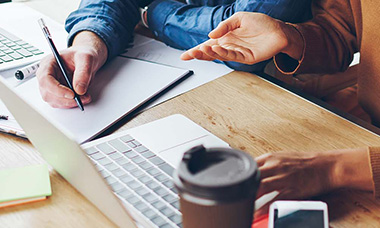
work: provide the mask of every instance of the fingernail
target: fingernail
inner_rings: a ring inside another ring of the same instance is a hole
[[[86,93],[86,84],[84,83],[79,83],[76,87],[76,89],[79,94],[83,94]]]
[[[66,93],[65,95],[64,93],[64,97],[68,99],[73,99],[74,97],[72,93]]]

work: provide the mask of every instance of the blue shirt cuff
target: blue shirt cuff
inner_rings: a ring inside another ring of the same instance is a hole
[[[108,26],[106,21],[95,18],[88,17],[73,25],[73,28],[66,24],[66,29],[69,33],[68,40],[68,46],[71,46],[75,37],[79,32],[84,31],[90,31],[94,33],[100,37],[106,45],[108,52],[108,59],[112,58],[118,55],[122,50],[117,44],[120,42],[120,38],[112,27]]]

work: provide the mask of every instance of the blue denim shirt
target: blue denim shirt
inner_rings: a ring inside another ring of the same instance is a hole
[[[208,33],[214,29],[220,22],[231,16],[236,12],[241,11],[258,12],[266,14],[274,18],[293,23],[302,22],[311,18],[311,0],[195,0],[188,0],[187,4],[172,0],[155,0],[148,6],[148,23],[149,27],[159,39],[168,45],[180,49],[188,49],[208,40]],[[66,29],[69,33],[69,38],[68,42],[70,47],[74,37],[78,32],[86,30],[92,31],[102,38],[108,49],[110,59],[125,50],[132,38],[133,30],[140,19],[140,14],[138,8],[138,0],[82,0],[79,9],[70,14],[66,22]],[[234,62],[223,62],[228,66],[236,70],[251,72],[262,70],[267,62],[252,65],[248,65]]]

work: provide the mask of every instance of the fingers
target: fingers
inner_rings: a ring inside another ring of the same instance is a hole
[[[209,54],[202,50],[200,49],[206,48],[210,48],[210,44],[212,43],[206,41],[206,43],[199,45],[183,53],[180,58],[185,61],[195,59],[201,60],[212,61],[216,59],[212,54]]]
[[[92,56],[85,53],[81,54],[79,54],[75,55],[75,68],[73,76],[73,87],[77,94],[82,95],[84,95],[87,91],[89,85],[94,73],[93,70],[93,58]]]
[[[51,106],[55,108],[73,108],[78,106],[74,98],[74,92],[69,88],[65,86],[65,82],[53,56],[48,56],[43,59],[36,74],[38,79],[40,92],[43,100]],[[92,69],[93,62],[91,57],[87,57],[90,55],[83,55],[79,54],[76,58],[74,52],[66,51],[61,56],[62,58],[72,60],[74,61],[66,61],[66,69],[70,72],[74,72],[73,86],[81,97],[82,103],[85,105],[91,102],[91,97],[85,94],[93,74]]]
[[[212,39],[216,39],[221,37],[228,33],[229,32],[234,30],[240,27],[241,21],[241,13],[237,13],[235,14],[226,20],[220,23],[214,30],[209,33],[209,37]]]
[[[78,106],[75,100],[74,99],[70,99],[54,97],[50,96],[52,97],[49,97],[45,100],[51,107],[56,108],[66,109],[73,108],[77,108]],[[83,95],[85,96],[80,96],[81,102],[82,100],[83,105],[86,105],[90,103],[91,101],[91,96],[89,95]]]
[[[261,180],[260,186],[258,191],[257,194],[257,198],[258,198],[266,194],[274,191],[278,191],[281,192],[281,190],[285,188],[287,183],[284,182],[286,175],[281,174],[276,176],[266,178]]]

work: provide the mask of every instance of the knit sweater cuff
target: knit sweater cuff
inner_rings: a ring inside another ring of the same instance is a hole
[[[376,198],[380,198],[380,148],[378,147],[369,147],[369,153],[371,169],[372,176],[374,187],[374,194]]]

